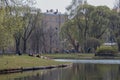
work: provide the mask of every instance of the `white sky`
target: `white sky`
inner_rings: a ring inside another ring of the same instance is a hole
[[[37,2],[36,7],[40,8],[42,11],[42,12],[46,12],[47,8],[48,10],[52,9],[56,10],[57,8],[60,12],[64,13],[66,11],[65,8],[70,4],[72,0],[36,0]],[[88,2],[89,3],[96,6],[101,5],[106,5],[111,8],[113,8],[113,6],[115,2],[115,0],[87,0]]]

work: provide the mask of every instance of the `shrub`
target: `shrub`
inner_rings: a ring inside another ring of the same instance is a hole
[[[101,47],[97,48],[95,56],[114,56],[117,52],[118,54],[118,50],[117,46],[99,46]]]

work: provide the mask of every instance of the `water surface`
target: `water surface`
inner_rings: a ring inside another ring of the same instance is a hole
[[[87,63],[91,64],[89,63],[94,64],[120,64],[120,60],[114,60],[110,59],[106,60],[107,59],[99,60],[81,60],[69,59],[53,59],[56,61],[66,62],[79,63]]]

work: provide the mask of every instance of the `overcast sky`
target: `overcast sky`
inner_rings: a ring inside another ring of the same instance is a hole
[[[49,10],[50,9],[54,9],[54,10],[58,9],[58,10],[63,13],[67,10],[64,9],[70,4],[72,0],[36,0],[37,2],[36,6],[40,8],[42,11],[43,12],[44,12],[48,9]],[[102,5],[106,5],[111,8],[113,8],[113,6],[115,2],[115,0],[87,0],[89,4],[96,5],[94,6]]]

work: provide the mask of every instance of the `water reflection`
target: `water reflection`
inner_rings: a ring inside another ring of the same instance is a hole
[[[98,64],[74,64],[73,69],[72,67],[72,71],[74,74],[73,75],[74,79],[72,80],[120,80],[119,74],[120,74],[119,66],[120,67],[119,65],[112,65]]]
[[[10,78],[4,79],[5,80],[120,80],[120,65],[116,64],[84,64],[76,63],[74,64],[73,65],[73,66],[68,68],[60,69],[49,70],[41,71],[27,72],[14,74],[6,75],[0,75],[0,79],[6,76]],[[13,75],[12,76],[12,77],[9,76]]]

